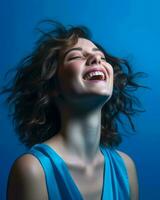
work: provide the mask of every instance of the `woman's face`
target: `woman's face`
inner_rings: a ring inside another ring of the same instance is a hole
[[[89,40],[83,38],[79,38],[77,43],[73,46],[64,50],[62,53],[62,57],[61,64],[58,69],[59,90],[59,93],[68,99],[73,100],[80,100],[86,98],[105,96],[109,99],[112,94],[113,86],[113,69],[111,65],[106,61],[103,52],[96,47],[94,43]]]

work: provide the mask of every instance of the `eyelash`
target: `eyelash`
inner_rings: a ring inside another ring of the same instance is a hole
[[[79,56],[74,56],[76,57],[72,57],[67,60],[69,61],[73,59],[80,58],[82,57]]]
[[[83,58],[80,56],[74,56],[76,57],[72,57],[68,59],[68,61],[78,58]],[[101,57],[102,60],[106,61],[106,58],[105,57]]]

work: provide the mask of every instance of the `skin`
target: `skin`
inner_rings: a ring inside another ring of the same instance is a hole
[[[100,137],[101,111],[103,105],[111,98],[113,87],[113,71],[112,67],[104,58],[103,52],[99,51],[93,43],[87,39],[79,38],[77,43],[72,48],[66,49],[61,53],[60,58],[61,61],[58,70],[58,76],[57,89],[54,93],[57,105],[61,115],[61,130],[57,135],[44,142],[56,151],[66,163],[71,174],[76,184],[85,200],[99,200],[101,196],[103,183],[103,174],[104,158],[99,148]],[[48,199],[45,181],[44,173],[38,161],[34,156],[27,154],[14,161],[15,162],[11,170],[8,185],[8,199],[18,199],[31,200],[40,199]],[[131,196],[131,200],[138,200],[138,184],[136,170],[133,160],[125,153],[117,151],[124,161],[127,169],[130,184]],[[83,75],[87,70],[94,67],[100,68],[104,68],[107,78],[105,81],[100,81],[96,82],[84,80]]]
[[[90,162],[94,159],[96,154],[99,150],[100,131],[101,113],[101,109],[105,102],[110,98],[112,94],[113,84],[113,70],[111,65],[104,60],[104,54],[100,51],[96,51],[92,50],[97,47],[90,41],[85,39],[80,38],[77,43],[72,49],[76,47],[83,47],[83,51],[77,50],[73,50],[68,53],[63,60],[63,64],[59,68],[58,74],[59,82],[57,92],[57,105],[60,111],[61,115],[61,119],[62,125],[61,130],[59,135],[62,135],[65,140],[64,142],[66,147],[69,151],[68,153],[73,153],[85,162]],[[109,75],[106,81],[93,82],[89,81],[89,82],[83,79],[83,73],[87,70],[94,67],[103,68]],[[63,54],[68,51],[66,49]]]

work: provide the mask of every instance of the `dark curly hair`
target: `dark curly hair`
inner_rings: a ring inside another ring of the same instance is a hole
[[[132,121],[132,116],[138,112],[143,112],[140,109],[140,101],[132,94],[140,87],[145,87],[136,83],[136,77],[141,77],[144,73],[141,72],[133,73],[131,66],[128,64],[127,60],[111,56],[102,46],[92,40],[91,39],[91,34],[88,28],[84,26],[72,26],[66,27],[59,22],[49,21],[52,25],[51,29],[45,32],[41,30],[42,36],[37,40],[36,45],[31,54],[23,59],[16,68],[16,73],[10,85],[4,86],[0,94],[8,93],[9,94],[6,98],[6,103],[12,108],[11,113],[14,122],[15,128],[21,142],[25,144],[27,148],[37,143],[41,143],[55,135],[61,129],[61,123],[60,114],[55,104],[52,92],[55,87],[56,81],[56,74],[60,52],[66,47],[70,47],[77,43],[79,37],[88,39],[94,43],[100,50],[102,50],[108,63],[112,65],[114,72],[114,84],[112,98],[103,106],[101,114],[102,115],[101,122],[101,144],[112,147],[117,146],[121,143],[121,134],[119,133],[118,122],[123,123],[120,116],[122,113],[127,117],[130,123],[132,130],[136,130]]]

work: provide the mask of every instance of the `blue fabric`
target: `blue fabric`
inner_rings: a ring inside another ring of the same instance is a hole
[[[49,146],[45,144],[36,144],[30,149],[28,153],[34,155],[39,161],[44,170],[49,200],[83,200],[82,194],[80,192],[74,181],[64,160]],[[122,158],[120,156],[113,148],[108,148],[100,146],[101,151],[104,156],[104,165],[103,184],[101,200],[129,200],[130,192],[129,182],[127,173],[125,165]]]

